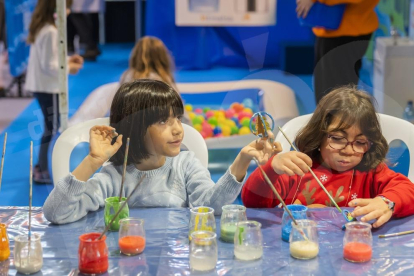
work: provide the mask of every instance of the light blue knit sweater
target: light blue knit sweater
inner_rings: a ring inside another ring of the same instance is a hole
[[[133,194],[128,203],[128,207],[179,207],[208,206],[214,208],[216,215],[221,214],[221,207],[234,201],[240,192],[244,181],[238,182],[228,169],[216,184],[211,180],[209,171],[205,168],[195,156],[193,152],[184,151],[175,157],[167,157],[164,165],[158,169],[147,171],[140,171],[132,164],[127,166],[124,184],[123,196],[129,195],[143,174],[147,175],[144,180]],[[108,197],[119,196],[122,174],[122,166],[115,166],[109,163],[103,166],[100,172],[96,174],[86,182],[79,181],[71,174],[60,180],[49,195],[43,207],[44,216],[51,222],[61,224],[73,222],[82,218],[90,211],[95,211],[104,206],[104,200]]]

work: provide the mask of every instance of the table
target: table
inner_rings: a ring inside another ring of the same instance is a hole
[[[281,219],[283,212],[281,209],[247,209],[247,218],[261,222],[264,241],[264,254],[262,259],[251,262],[244,262],[233,259],[233,245],[218,240],[218,253],[219,259],[215,271],[202,275],[311,275],[414,275],[414,234],[379,240],[377,235],[414,229],[414,216],[390,221],[382,228],[373,230],[373,258],[369,263],[356,264],[345,261],[342,255],[342,241],[344,233],[341,229],[344,218],[333,208],[313,209],[308,212],[311,219],[318,221],[320,252],[318,257],[312,260],[304,261],[293,259],[289,254],[289,244],[281,240]],[[130,209],[130,216],[144,218],[147,244],[143,253],[133,257],[119,255],[118,232],[110,232],[107,237],[107,243],[110,254],[108,275],[190,275],[188,233],[189,210],[185,208],[153,208],[149,209]],[[32,223],[32,231],[39,233],[42,237],[44,263],[41,272],[32,275],[78,275],[77,268],[78,264],[77,253],[79,243],[78,236],[87,232],[102,231],[104,226],[102,209],[89,214],[78,222],[64,225],[53,225],[44,219],[41,207],[36,207],[33,212]],[[11,250],[14,248],[13,238],[17,235],[27,233],[27,207],[0,207],[0,221],[7,224]],[[0,275],[16,275],[12,253],[8,260],[0,264]],[[220,230],[220,217],[216,217],[218,234]]]

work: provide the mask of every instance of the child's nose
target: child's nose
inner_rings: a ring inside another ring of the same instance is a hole
[[[348,143],[350,144],[347,144],[345,148],[342,150],[343,153],[348,154],[354,154],[355,152],[353,148],[352,144]]]

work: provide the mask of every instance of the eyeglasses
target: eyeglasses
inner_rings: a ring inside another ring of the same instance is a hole
[[[345,149],[348,145],[351,145],[353,150],[357,153],[364,153],[368,151],[372,145],[373,144],[371,141],[364,139],[359,139],[352,142],[349,142],[345,137],[333,135],[328,134],[328,143],[330,147],[334,149],[339,150]]]

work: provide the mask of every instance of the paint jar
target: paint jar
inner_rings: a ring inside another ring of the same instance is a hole
[[[234,236],[236,229],[236,223],[247,220],[246,211],[246,207],[239,205],[232,204],[230,205],[226,205],[222,207],[222,212],[220,224],[221,226],[220,237],[222,241],[232,243],[234,242]]]
[[[297,225],[293,222],[291,223],[292,227],[289,240],[290,244],[290,252],[291,256],[297,259],[310,259],[314,258],[318,255],[319,251],[319,247],[317,227],[317,223],[314,221],[306,219],[296,220]]]
[[[250,261],[258,259],[262,257],[263,253],[263,238],[261,230],[261,223],[254,221],[243,221],[236,224],[236,230],[234,238],[234,254],[237,259],[245,261]]]
[[[372,226],[370,224],[363,222],[356,222],[350,222],[345,225],[346,229],[345,234],[343,241],[343,253],[344,257],[347,261],[354,262],[366,262],[372,259],[372,235],[371,230]]]
[[[31,274],[40,271],[43,265],[43,253],[41,243],[40,234],[32,233],[29,242],[28,235],[20,235],[15,237],[14,242],[14,264],[17,271],[23,274]]]
[[[282,240],[288,242],[289,242],[290,233],[292,228],[291,224],[292,220],[289,215],[285,210],[282,217]],[[294,205],[287,205],[287,207],[290,211],[295,219],[296,220],[303,219],[307,219],[307,212],[308,208],[306,206],[293,204]]]
[[[119,202],[119,197],[109,197],[105,199],[105,203],[104,216],[105,226],[107,226],[118,211],[121,206],[126,199],[125,197],[122,197],[121,202]],[[124,218],[128,218],[129,216],[129,211],[128,204],[125,205],[125,206],[111,225],[109,229],[111,231],[118,231],[120,226],[119,221]]]
[[[78,252],[78,259],[79,271],[84,274],[98,274],[106,272],[108,269],[108,249],[106,243],[106,238],[105,234],[101,239],[97,239],[100,237],[101,233],[88,233],[80,236],[79,238],[80,242]]]
[[[130,256],[139,254],[144,251],[146,242],[145,238],[144,221],[143,219],[133,218],[127,218],[120,220],[119,240],[119,244],[120,250],[122,254]]]
[[[214,209],[209,207],[199,206],[201,207],[195,207],[190,209],[189,235],[189,239],[191,240],[191,233],[195,231],[205,231],[216,232],[216,223],[214,215]]]
[[[191,270],[196,271],[210,271],[215,269],[217,262],[218,258],[217,237],[216,233],[208,231],[195,231],[191,233],[190,252],[190,266]]]
[[[4,261],[9,258],[10,252],[9,241],[7,233],[7,228],[6,224],[0,223],[0,262]]]

